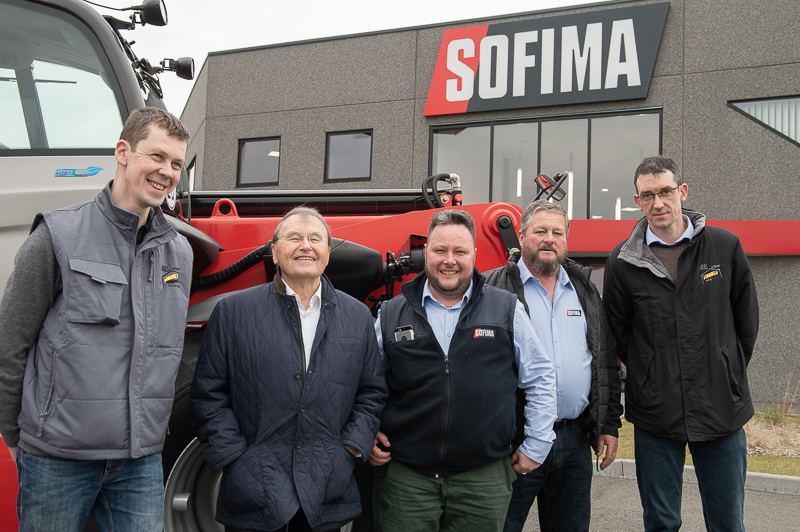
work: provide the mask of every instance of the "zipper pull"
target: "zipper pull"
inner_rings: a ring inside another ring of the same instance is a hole
[[[153,282],[154,277],[155,263],[155,251],[151,249],[150,254],[150,275],[149,282]]]

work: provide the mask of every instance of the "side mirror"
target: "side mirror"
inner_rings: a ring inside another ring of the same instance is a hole
[[[166,58],[160,63],[162,71],[174,71],[179,78],[190,80],[194,79],[194,60],[190,57],[183,57],[176,60]]]

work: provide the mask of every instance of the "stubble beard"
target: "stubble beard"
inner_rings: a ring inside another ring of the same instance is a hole
[[[428,280],[432,288],[437,292],[447,297],[452,297],[461,296],[466,293],[472,277],[460,278],[453,288],[445,288],[434,274],[436,272],[426,271]]]

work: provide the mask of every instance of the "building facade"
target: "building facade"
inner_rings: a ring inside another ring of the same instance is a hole
[[[662,153],[677,160],[690,190],[686,206],[741,234],[758,286],[762,320],[761,331],[749,372],[754,401],[779,400],[779,383],[800,382],[800,282],[800,233],[798,199],[800,191],[800,33],[800,5],[794,0],[770,0],[761,4],[740,0],[610,1],[576,8],[214,53],[202,67],[182,117],[193,137],[186,157],[196,190],[263,189],[267,190],[410,189],[419,187],[425,177],[442,171],[460,174],[466,203],[501,201],[526,206],[536,194],[535,175],[568,171],[564,204],[573,219],[569,254],[600,268],[609,252],[640,215],[633,202],[632,172],[644,156]]]

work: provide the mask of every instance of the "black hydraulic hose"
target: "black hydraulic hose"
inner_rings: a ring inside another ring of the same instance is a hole
[[[437,181],[448,179],[451,175],[448,173],[442,173],[427,177],[423,180],[422,189],[422,195],[429,207],[432,209],[444,207],[444,205],[439,197],[438,189],[436,185]],[[427,188],[431,187],[433,194],[433,198],[431,198]]]
[[[196,290],[208,288],[216,286],[234,278],[243,273],[247,270],[263,261],[263,259],[268,253],[271,254],[271,241],[261,247],[257,248],[227,268],[216,273],[194,279],[191,289]]]
[[[434,176],[428,176],[423,180],[422,187],[422,193],[423,197],[430,209],[434,209],[437,208],[431,199],[428,190],[430,183]]]

